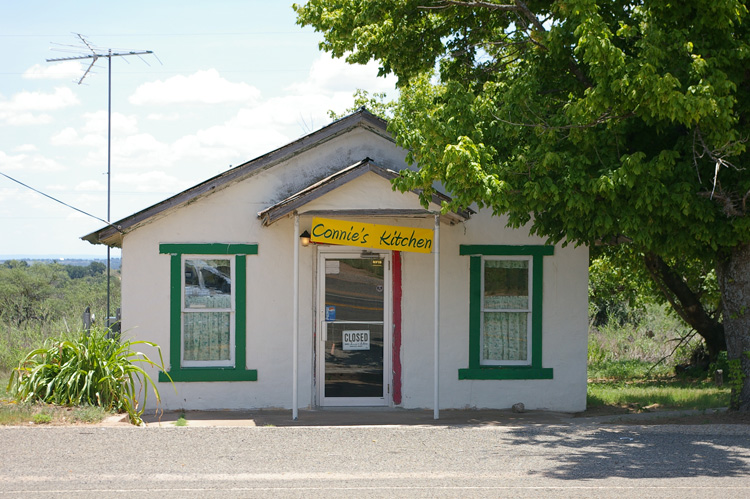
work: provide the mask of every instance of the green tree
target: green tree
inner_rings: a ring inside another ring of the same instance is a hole
[[[0,267],[0,320],[7,322],[17,327],[22,327],[34,323],[41,324],[47,322],[59,312],[62,296],[61,289],[68,285],[70,280],[66,272],[58,265],[15,265],[7,267]]]
[[[365,108],[370,112],[385,120],[391,119],[396,102],[387,100],[387,96],[386,92],[370,94],[367,90],[361,89],[356,89],[353,97],[354,103],[353,107],[349,108],[343,113],[339,114],[333,110],[328,110],[328,115],[332,120],[336,120],[356,111],[361,108]]]
[[[82,325],[82,313],[87,306],[100,322],[105,317],[107,288],[106,266],[99,264],[86,267],[78,267],[56,263],[40,263],[29,265],[24,262],[16,262],[10,265],[0,265],[0,373],[13,366],[31,349],[40,347],[47,337],[56,337],[63,333],[78,330]],[[115,273],[111,299],[115,310],[119,306],[120,296],[119,275]],[[84,276],[77,278],[70,278],[69,270],[84,269]]]
[[[746,69],[750,52],[747,3],[736,0],[635,1],[631,0],[527,0],[311,0],[295,7],[299,24],[312,26],[325,35],[321,48],[354,64],[378,60],[381,74],[396,74],[401,94],[390,128],[420,170],[403,173],[397,184],[400,189],[422,188],[426,199],[437,180],[452,194],[456,207],[473,203],[509,217],[511,227],[530,226],[533,233],[567,243],[626,242],[650,264],[651,273],[680,288],[679,275],[669,264],[697,260],[714,266],[720,293],[728,358],[741,367],[742,381],[736,385],[733,408],[750,411],[750,218],[747,212],[750,187],[746,142],[750,136],[750,74]]]

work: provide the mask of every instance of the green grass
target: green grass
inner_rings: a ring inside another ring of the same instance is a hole
[[[176,426],[183,427],[188,425],[188,423],[184,416],[181,416],[175,421],[174,426]]]
[[[619,360],[601,360],[597,362],[590,362],[588,368],[587,409],[592,410],[608,408],[615,410],[641,411],[646,410],[702,410],[729,406],[730,389],[726,386],[717,388],[713,382],[705,379],[674,375],[673,362],[662,363],[656,366],[652,363],[639,359],[623,358]]]
[[[52,415],[47,412],[40,412],[33,415],[32,420],[35,424],[47,424],[52,422]]]
[[[684,410],[689,409],[702,410],[729,406],[730,389],[726,386],[717,388],[710,380],[673,375],[674,367],[669,363],[663,363],[658,365],[638,359],[622,359],[620,360],[602,361],[589,364],[588,373],[587,408],[592,409],[608,407],[615,409],[642,410],[646,408],[662,410]]]
[[[719,388],[708,382],[693,382],[677,379],[656,379],[652,380],[606,381],[590,382],[588,386],[587,407],[594,408],[606,406],[615,407],[625,407],[635,410],[640,410],[650,407],[656,409],[690,409],[703,410],[713,408],[725,407],[729,405],[729,388],[724,387]]]
[[[617,360],[594,362],[589,362],[588,371],[588,376],[589,380],[628,380],[641,379],[658,376],[662,377],[671,375],[674,371],[674,367],[665,362],[655,367],[653,362],[650,362],[639,359],[624,359]]]
[[[86,423],[92,424],[101,422],[103,419],[112,414],[112,413],[100,407],[94,406],[83,406],[74,408],[71,415],[71,420],[75,422]]]
[[[687,374],[675,375],[675,366],[688,364],[692,353],[700,339],[664,306],[651,304],[637,314],[627,314],[631,318],[622,324],[614,321],[590,329],[588,351],[588,385],[587,406],[590,410],[605,409],[636,411],[647,410],[691,409],[700,410],[729,406],[730,389],[726,386],[719,388],[706,379],[710,374],[696,369],[689,371],[696,378],[690,378]]]
[[[6,399],[0,401],[0,426],[7,425],[52,424],[56,425],[67,424],[94,424],[99,423],[112,413],[100,407],[90,406],[72,407],[64,407],[40,403],[18,403]]]
[[[10,379],[10,372],[5,372],[7,371],[0,370],[0,400],[9,397],[9,395],[7,391],[7,387]]]

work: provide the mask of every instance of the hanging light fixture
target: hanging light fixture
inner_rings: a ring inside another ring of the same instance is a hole
[[[309,232],[310,231],[305,230],[299,237],[300,238],[300,242],[303,247],[307,247],[310,243],[311,242],[310,238],[311,236]]]

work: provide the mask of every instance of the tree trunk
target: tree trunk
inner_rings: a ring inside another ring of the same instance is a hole
[[[741,382],[729,379],[732,386],[732,392],[730,409],[742,411],[750,411],[750,243],[736,245],[724,257],[719,259],[717,266],[717,274],[723,305],[723,321],[727,347],[727,356],[730,362],[738,360],[742,378]]]
[[[726,350],[724,325],[706,311],[698,296],[685,282],[680,275],[676,274],[662,258],[652,253],[645,253],[644,258],[647,269],[677,314],[704,339],[709,355],[711,363],[717,359],[719,352]]]

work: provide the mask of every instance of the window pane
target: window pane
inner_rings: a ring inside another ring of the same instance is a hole
[[[529,260],[485,260],[484,265],[484,309],[529,309],[528,284]]]
[[[486,312],[484,316],[483,343],[483,352],[482,359],[492,361],[526,361],[528,356],[527,351],[528,313],[504,312]]]
[[[231,265],[229,259],[187,259],[184,264],[185,284],[185,308],[220,308],[231,309]]]
[[[230,312],[192,312],[183,314],[184,361],[226,361],[231,360],[230,341]]]

